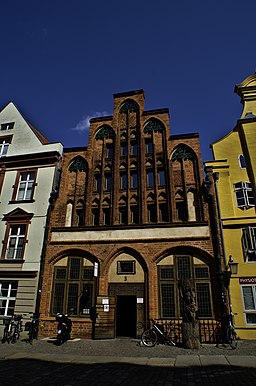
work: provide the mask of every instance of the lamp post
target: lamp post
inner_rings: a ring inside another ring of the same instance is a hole
[[[232,255],[229,255],[229,259],[224,272],[223,273],[224,284],[226,289],[228,289],[228,293],[229,291],[230,279],[232,274],[237,274],[238,272],[238,263],[234,262]]]

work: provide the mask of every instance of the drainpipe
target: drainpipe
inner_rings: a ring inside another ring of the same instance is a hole
[[[219,174],[218,172],[214,172],[213,175],[214,184],[214,188],[216,199],[218,216],[219,220],[219,224],[221,232],[220,233],[222,243],[223,253],[223,259],[225,270],[227,266],[228,268],[227,262],[225,246],[224,241],[223,231],[223,227],[221,215],[220,210],[220,205],[218,191],[217,184],[219,180]],[[229,283],[226,287],[228,298],[229,313],[232,314],[232,305],[231,301],[230,288]]]
[[[43,243],[40,261],[39,274],[38,284],[37,289],[37,293],[35,311],[36,315],[40,316],[39,315],[41,296],[42,286],[44,267],[47,243],[50,224],[51,213],[58,195],[59,191],[60,178],[61,170],[57,167],[55,178],[54,185],[52,190],[50,194],[49,203],[46,216],[45,230],[44,234]]]
[[[212,234],[214,245],[214,254],[217,260],[218,270],[217,274],[219,278],[222,299],[223,315],[227,315],[227,308],[225,287],[224,282],[223,275],[222,262],[221,251],[220,247],[219,236],[221,237],[222,245],[223,243],[222,228],[220,218],[220,213],[216,187],[215,184],[217,175],[213,175],[211,167],[205,167],[206,177],[204,183],[205,188],[206,188],[210,206],[211,212],[210,220],[212,227]],[[226,268],[225,253],[223,257],[223,262]],[[213,187],[214,191],[212,194],[211,190],[212,186],[212,181],[214,181]],[[220,233],[218,225],[220,225]]]

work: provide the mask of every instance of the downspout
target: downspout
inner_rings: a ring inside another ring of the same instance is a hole
[[[220,237],[223,244],[222,229],[220,222],[220,213],[219,206],[215,184],[215,180],[216,176],[212,172],[212,168],[207,166],[205,170],[206,176],[204,183],[206,190],[207,190],[209,202],[212,214],[210,218],[212,226],[212,234],[214,245],[214,254],[217,259],[218,269],[217,275],[219,279],[221,291],[222,304],[223,310],[222,308],[223,317],[227,312],[227,305],[226,301],[225,288],[223,276],[222,263],[220,246],[219,237],[219,233],[221,233]],[[211,192],[212,180],[214,181],[213,187],[214,193]],[[223,254],[223,261],[226,267],[225,254]],[[218,224],[219,222],[221,232],[219,232]],[[216,200],[213,198],[215,193]],[[215,210],[217,205],[217,211]],[[217,220],[218,217],[218,222]]]
[[[37,293],[35,311],[35,315],[39,316],[42,286],[44,267],[46,251],[48,235],[50,226],[49,227],[50,223],[51,214],[52,210],[54,207],[55,202],[58,196],[60,179],[61,171],[59,167],[57,166],[55,177],[53,185],[53,188],[50,194],[49,203],[46,216],[45,230],[44,234],[43,243],[40,261],[39,276],[37,289]]]

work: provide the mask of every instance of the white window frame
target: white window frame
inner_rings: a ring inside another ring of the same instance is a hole
[[[240,208],[245,208],[254,207],[255,205],[255,199],[252,188],[252,184],[248,182],[239,182],[234,184],[234,191],[236,199],[237,207]],[[239,197],[239,193],[242,193],[242,197]]]
[[[247,227],[242,229],[242,241],[244,253],[245,261],[249,263],[256,263],[256,227],[253,227],[249,226]]]
[[[247,315],[256,315],[256,285],[249,284],[247,285],[241,285],[241,291],[243,302],[243,307],[244,311],[245,321],[247,325],[256,325],[256,320],[255,318],[255,323],[248,323]],[[252,288],[252,298],[254,305],[254,309],[246,309],[245,301],[244,296],[243,288],[246,288],[244,287],[248,287]]]
[[[14,225],[10,225],[9,233],[6,252],[5,258],[9,260],[19,260],[23,258],[23,252],[25,243],[26,231],[26,224],[12,224]],[[17,232],[17,234],[12,234],[12,229],[13,231],[14,227],[18,227]],[[24,233],[23,233],[21,228],[24,228]]]
[[[23,201],[32,200],[35,185],[35,181],[36,175],[35,171],[31,171],[33,172],[21,172],[19,177],[19,181],[17,190],[16,199],[18,201]],[[25,180],[22,180],[23,175],[27,176]],[[31,175],[33,175],[32,179]]]
[[[0,312],[1,316],[11,316],[11,313],[8,313],[10,301],[14,301],[14,306],[15,308],[15,303],[17,294],[18,284],[16,281],[7,281],[1,280],[0,283]],[[2,287],[4,282],[8,284],[7,295],[8,296],[3,296],[2,293]],[[15,296],[12,296],[12,291],[15,291]],[[6,305],[5,303],[4,308],[2,305],[5,300],[6,301]],[[12,287],[14,283],[16,288],[12,288]],[[4,311],[2,314],[2,310],[4,309]],[[14,308],[13,309],[14,312]]]
[[[6,154],[7,154],[10,142],[9,139],[3,138],[5,139],[0,140],[0,157],[6,156]]]

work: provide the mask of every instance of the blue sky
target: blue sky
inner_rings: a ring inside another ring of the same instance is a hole
[[[1,3],[1,18],[0,29],[1,43],[0,66],[1,70],[0,97],[0,109],[12,100],[28,120],[51,141],[61,141],[65,147],[87,146],[89,117],[113,114],[113,93],[144,89],[146,110],[169,107],[172,134],[199,132],[203,161],[212,159],[210,144],[228,133],[234,126],[242,111],[240,99],[234,92],[234,86],[256,71],[256,26],[255,22],[256,0],[214,0],[182,0],[178,1],[164,0],[130,0],[126,2],[115,0],[74,0],[70,1],[48,0],[11,0]]]

